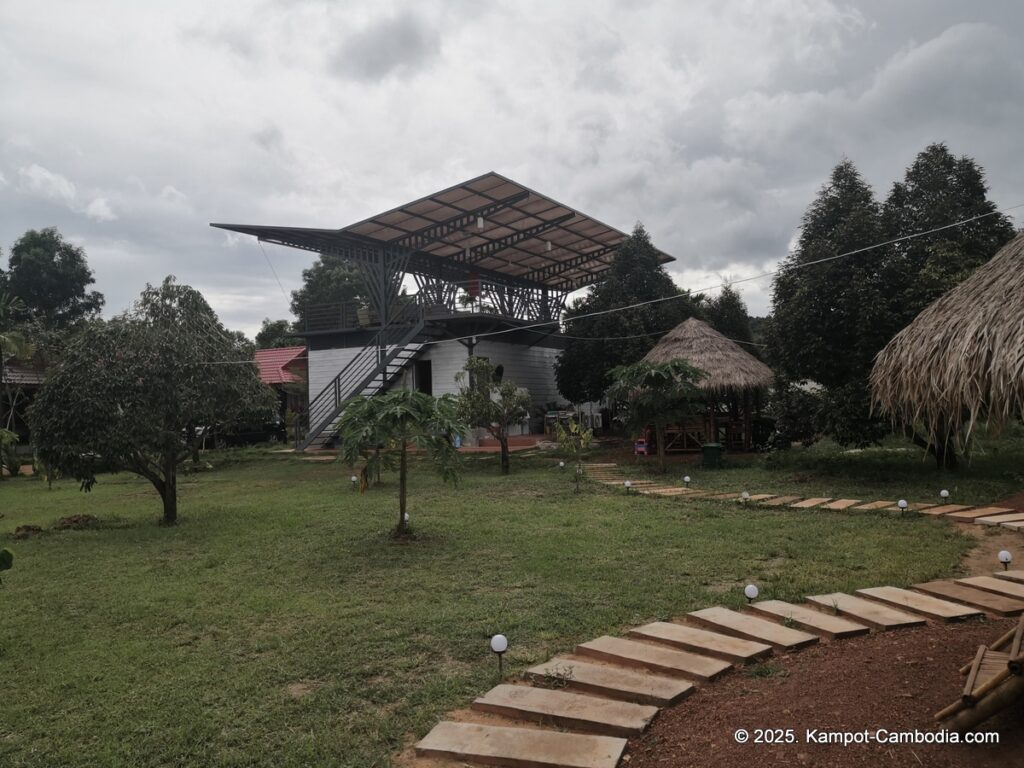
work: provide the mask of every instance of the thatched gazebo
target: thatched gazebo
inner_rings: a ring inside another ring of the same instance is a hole
[[[643,359],[649,362],[659,363],[682,359],[707,374],[696,384],[705,396],[707,410],[704,416],[680,425],[678,430],[667,436],[667,450],[697,450],[705,443],[720,443],[732,449],[749,450],[753,447],[753,416],[761,395],[772,384],[773,374],[769,367],[706,323],[690,317],[659,340]]]
[[[965,447],[978,420],[985,420],[995,428],[1024,413],[1024,234],[1020,234],[965,280],[928,306],[877,355],[870,379],[874,402],[897,422],[912,426],[923,425],[928,437],[915,436],[935,454],[939,467],[955,467],[956,449]]]

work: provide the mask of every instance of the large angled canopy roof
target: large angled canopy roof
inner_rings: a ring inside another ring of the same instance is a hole
[[[429,272],[432,263],[440,274],[476,271],[484,275],[564,291],[594,283],[612,263],[615,249],[628,235],[496,173],[491,172],[337,230],[213,223],[211,226],[256,236],[262,240],[318,252],[371,245],[410,249],[415,255],[410,270]],[[674,260],[662,253],[662,263]]]

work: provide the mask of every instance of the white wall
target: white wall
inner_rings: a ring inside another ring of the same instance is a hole
[[[348,348],[340,348],[308,351],[308,367],[309,397],[311,402],[355,356],[361,351],[361,347],[350,347]]]
[[[529,347],[524,345],[482,340],[475,345],[474,355],[488,358],[491,365],[504,365],[504,379],[512,381],[528,390],[534,404],[539,405],[554,401],[564,403],[566,399],[558,393],[554,371],[554,363],[558,356],[560,350],[539,346]]]
[[[537,405],[555,401],[563,404],[566,400],[557,392],[553,365],[560,350],[538,346],[533,347],[503,342],[481,340],[474,346],[474,355],[488,358],[493,366],[504,365],[504,378],[529,390],[532,401]],[[457,341],[428,345],[418,359],[430,360],[432,364],[432,389],[434,395],[457,394],[459,387],[455,378],[464,366],[468,357],[468,348]],[[361,347],[309,350],[309,394],[312,399],[359,353]],[[398,388],[412,386],[412,365],[392,386]]]
[[[445,343],[428,345],[418,359],[431,361],[432,383],[432,393],[435,397],[447,394],[458,394],[459,387],[455,380],[456,374],[462,370],[468,358],[468,348],[458,341],[446,341]]]

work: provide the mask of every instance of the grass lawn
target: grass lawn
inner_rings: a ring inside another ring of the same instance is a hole
[[[755,579],[765,596],[796,600],[805,594],[883,584],[899,585],[952,574],[970,542],[942,521],[878,514],[745,510],[726,505],[640,497],[590,485],[579,496],[572,494],[571,472],[559,472],[553,459],[514,457],[512,477],[498,476],[496,456],[473,457],[458,489],[443,485],[423,467],[414,467],[409,515],[419,540],[398,545],[386,537],[396,515],[395,478],[361,496],[349,490],[348,471],[337,464],[305,462],[289,455],[242,452],[214,458],[217,469],[181,480],[180,526],[158,528],[159,502],[149,485],[129,475],[105,476],[88,495],[68,481],[52,487],[28,477],[0,483],[0,543],[15,550],[15,568],[4,574],[0,612],[0,764],[7,766],[384,766],[411,736],[423,735],[446,710],[464,705],[496,680],[486,638],[501,630],[511,639],[507,668],[513,673],[582,641],[632,624],[718,603],[739,607],[743,583]],[[58,517],[91,512],[105,523],[101,529],[55,532],[13,543],[8,534],[23,523],[50,526]],[[715,481],[739,489],[733,478],[767,477],[753,488],[792,489],[790,471],[758,466],[719,472]],[[965,495],[1011,490],[1013,478],[992,479],[976,466],[977,481],[963,480]],[[847,478],[833,487],[859,495],[886,495],[892,486],[880,481],[879,492]]]

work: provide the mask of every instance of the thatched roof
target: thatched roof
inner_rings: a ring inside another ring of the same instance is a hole
[[[1024,234],[1020,234],[966,280],[929,305],[878,354],[870,377],[874,401],[895,420],[910,424],[923,422],[933,436],[948,431],[958,434],[966,426],[966,437],[980,418],[997,427],[1024,410]]]
[[[707,324],[695,318],[690,318],[680,324],[659,340],[643,359],[649,362],[661,363],[679,359],[683,359],[705,372],[706,376],[696,386],[706,391],[718,393],[733,391],[739,392],[764,389],[771,385],[773,378],[772,369]]]

